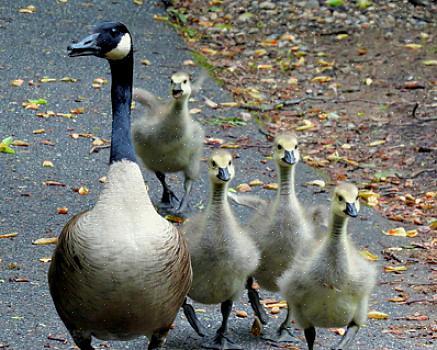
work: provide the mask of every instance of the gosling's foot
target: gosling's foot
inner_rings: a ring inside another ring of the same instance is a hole
[[[158,205],[159,209],[164,210],[169,210],[171,209],[178,208],[179,204],[179,200],[173,191],[169,190],[166,192],[164,192],[161,201]]]
[[[206,342],[202,344],[202,348],[208,349],[225,350],[243,350],[243,348],[239,345],[223,334],[216,334],[213,338]]]
[[[287,327],[280,327],[279,329],[273,330],[262,335],[262,338],[269,341],[277,343],[287,342],[288,343],[296,342],[296,338],[293,334],[291,328]]]

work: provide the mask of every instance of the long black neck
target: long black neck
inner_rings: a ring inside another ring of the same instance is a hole
[[[110,159],[110,164],[118,161],[125,160],[136,162],[136,158],[131,133],[131,112],[133,73],[133,52],[131,51],[128,56],[121,60],[110,60],[110,65],[112,77],[112,83],[111,92],[113,119],[112,124],[111,148]]]

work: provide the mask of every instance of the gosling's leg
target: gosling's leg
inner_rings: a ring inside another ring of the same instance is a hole
[[[278,330],[278,341],[281,342],[290,342],[295,340],[290,326],[291,316],[290,310],[288,307],[287,311],[287,315],[285,320],[283,321]]]
[[[183,212],[186,208],[188,204],[188,200],[192,187],[192,180],[189,178],[185,177],[184,188],[185,192],[179,206],[178,210],[179,212]]]
[[[255,314],[259,319],[264,326],[268,323],[268,317],[265,311],[260,302],[260,300],[259,295],[257,290],[253,288],[254,278],[252,277],[247,278],[246,287],[248,294],[249,301],[253,310]]]
[[[211,341],[202,345],[202,347],[207,349],[226,350],[242,350],[243,348],[241,347],[226,336],[228,319],[232,310],[233,302],[232,300],[227,300],[221,304],[221,310],[223,321],[222,319],[222,324]]]
[[[185,315],[189,323],[199,336],[204,337],[206,332],[205,329],[198,319],[194,309],[193,306],[187,303],[187,299],[185,299],[183,304],[182,307]]]
[[[348,349],[350,345],[354,339],[360,327],[353,321],[348,325],[347,329],[346,333],[345,333],[340,341],[336,346],[331,348],[333,350],[343,350]]]
[[[167,184],[165,180],[165,174],[159,171],[156,171],[155,173],[163,188],[163,194],[161,200],[161,204],[163,208],[176,207],[178,201],[179,201],[175,194],[170,189]]]
[[[167,335],[169,331],[169,328],[163,328],[154,332],[151,338],[149,343],[148,350],[158,349],[159,348],[165,343]]]
[[[315,338],[316,336],[316,331],[314,327],[309,327],[304,330],[305,339],[306,339],[308,347],[308,350],[313,350]]]

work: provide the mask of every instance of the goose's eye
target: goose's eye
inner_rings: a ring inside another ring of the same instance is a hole
[[[343,202],[344,198],[342,197],[344,196],[338,195],[338,200],[341,202]]]
[[[117,34],[117,29],[116,28],[112,28],[111,31],[111,35],[114,36],[115,36],[116,32]]]
[[[217,165],[215,161],[211,161],[213,162],[211,163],[213,167],[216,167]]]
[[[279,149],[280,151],[283,147],[279,144],[277,146],[278,151]]]
[[[228,165],[230,166],[232,163],[232,161],[229,161]]]

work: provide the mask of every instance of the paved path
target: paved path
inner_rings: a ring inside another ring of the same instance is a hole
[[[37,8],[36,13],[22,14],[17,11],[33,2],[4,0],[0,4],[0,73],[0,138],[10,135],[30,143],[30,147],[15,147],[17,153],[13,155],[0,154],[0,234],[18,232],[14,239],[0,239],[0,348],[9,350],[72,349],[74,345],[55,311],[48,291],[46,275],[49,266],[38,259],[51,256],[53,246],[34,246],[30,243],[37,238],[58,235],[62,227],[71,215],[88,208],[94,203],[101,187],[98,179],[107,172],[109,153],[107,149],[90,155],[91,140],[86,138],[72,139],[70,133],[92,133],[100,137],[109,138],[111,118],[109,84],[98,90],[91,87],[93,80],[98,77],[109,79],[109,67],[104,61],[93,58],[67,58],[66,47],[72,40],[80,38],[90,30],[92,24],[103,19],[120,20],[127,24],[134,36],[137,62],[134,75],[136,84],[166,97],[169,74],[181,67],[183,61],[191,58],[190,53],[171,27],[153,19],[154,14],[163,13],[153,0],[140,7],[127,0],[111,1],[33,1]],[[389,224],[365,208],[352,229],[361,246],[369,246],[372,251],[379,252],[383,246],[399,245],[401,241],[387,239],[379,233]],[[422,348],[409,338],[400,341],[381,331],[392,321],[371,321],[368,328],[362,330],[357,339],[356,349],[412,349]],[[236,151],[242,157],[236,162],[237,176],[234,184],[258,178],[266,182],[275,182],[273,173],[267,170],[267,166],[273,169],[273,164],[262,165],[259,160],[270,152],[267,148],[250,148]],[[247,334],[252,321],[245,297],[235,308],[248,310],[250,317],[246,319],[231,317],[231,332],[246,349],[269,349],[274,347]],[[167,349],[198,349],[200,342],[188,325],[183,315],[179,315],[166,345]],[[269,145],[253,123],[248,126],[228,129],[206,125],[207,135],[231,141],[236,137],[246,136],[252,139],[251,144]],[[44,97],[49,104],[41,107],[39,112],[50,110],[66,114],[73,108],[84,107],[87,112],[72,119],[60,117],[38,118],[35,111],[22,109],[22,101]],[[326,194],[315,195],[301,183],[322,177],[304,165],[299,165],[297,189],[304,201],[326,201]],[[381,303],[392,295],[387,284],[377,288],[370,307],[399,316],[405,310],[398,306]],[[146,339],[139,339],[131,342],[94,342],[96,349],[146,349]],[[202,179],[194,186],[192,202],[195,211],[205,202],[207,189],[206,173],[204,168]],[[196,306],[209,312],[198,313],[205,324],[215,330],[220,321],[219,307]],[[203,122],[211,121],[214,116],[237,116],[238,110],[213,112],[200,102],[192,104],[204,110],[198,117]],[[215,101],[229,101],[230,97],[210,80],[202,93]],[[318,340],[320,347],[336,342],[338,337],[333,332],[321,331]],[[159,199],[158,183],[150,173],[145,171],[153,200]],[[67,76],[80,80],[76,82],[37,83],[44,76],[58,79]],[[71,190],[85,185],[91,190],[89,195],[81,196]],[[61,181],[66,187],[48,187],[42,184],[48,180]],[[302,332],[297,331],[296,348],[303,348]],[[14,79],[24,79],[22,87],[12,87],[9,82]],[[69,207],[68,216],[57,214],[57,207]],[[172,188],[181,188],[180,178],[173,177]],[[45,160],[53,161],[54,168],[44,168],[41,163]],[[277,325],[285,315],[283,311],[277,320],[272,317],[272,324]],[[425,279],[418,268],[413,279]],[[152,63],[146,67],[138,62],[146,58]],[[45,134],[33,134],[36,129],[45,129]],[[54,145],[42,144],[47,139]],[[247,213],[240,210],[242,216],[247,218]],[[407,312],[421,311],[418,307]],[[266,196],[274,194],[263,191]]]

